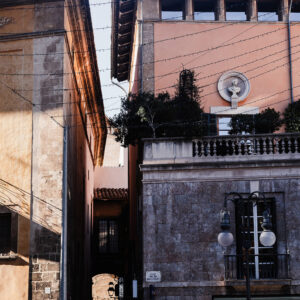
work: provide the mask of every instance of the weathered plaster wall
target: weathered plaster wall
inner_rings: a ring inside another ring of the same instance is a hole
[[[28,299],[29,252],[30,212],[31,168],[32,115],[32,105],[18,96],[12,89],[16,89],[21,94],[25,96],[28,101],[32,101],[32,92],[24,91],[33,87],[33,77],[21,75],[27,73],[31,74],[33,71],[33,56],[22,56],[25,54],[31,54],[33,49],[32,40],[10,41],[0,43],[0,63],[1,67],[0,84],[0,160],[1,164],[0,177],[0,191],[1,195],[0,206],[5,205],[17,205],[10,207],[10,212],[17,212],[17,217],[12,221],[17,222],[17,239],[17,246],[14,250],[18,255],[17,260],[0,260],[0,276],[2,280],[0,286],[0,292],[1,298],[9,300],[18,299],[22,300]],[[33,27],[32,16],[32,10],[25,11],[21,10],[4,11],[0,10],[0,17],[12,17],[14,21],[0,28],[0,36],[9,33],[24,31],[31,31]]]
[[[256,167],[248,168],[252,172],[241,172],[243,167],[226,166],[210,170],[216,175],[216,179],[206,178],[205,174],[210,172],[208,167],[188,165],[178,167],[171,164],[167,166],[151,165],[143,166],[143,239],[144,277],[146,271],[162,271],[162,282],[156,284],[156,299],[209,299],[213,296],[220,295],[237,295],[244,292],[243,287],[239,290],[229,286],[225,286],[224,277],[224,270],[223,249],[217,244],[217,236],[220,230],[219,223],[219,213],[222,207],[225,193],[233,191],[247,194],[251,192],[251,185],[254,181],[258,186],[260,191],[265,192],[268,197],[275,197],[277,216],[277,225],[278,253],[286,253],[286,248],[291,252],[290,268],[291,284],[283,287],[279,285],[270,287],[262,286],[252,290],[253,294],[291,294],[299,292],[298,284],[300,276],[297,254],[300,250],[300,237],[297,229],[300,224],[298,214],[298,201],[300,194],[300,181],[297,177],[286,175],[283,168],[263,166],[259,176],[255,176]],[[232,229],[234,234],[234,210],[231,206],[232,222]],[[278,176],[269,177],[271,168]],[[147,300],[149,293],[146,287],[144,296]],[[234,254],[234,245],[228,250]],[[144,279],[144,288],[149,285]],[[224,173],[218,175],[224,169]],[[285,174],[285,178],[279,174]]]
[[[35,77],[35,86],[34,103],[38,105],[33,110],[33,135],[32,188],[34,196],[32,200],[31,233],[32,280],[32,295],[33,299],[39,299],[39,297],[44,297],[58,299],[59,295],[59,276],[60,246],[62,199],[62,168],[63,146],[63,128],[52,120],[49,115],[60,116],[63,112],[61,104],[53,105],[53,103],[59,103],[63,102],[63,96],[62,92],[63,82],[63,76],[51,76],[47,77]],[[56,73],[61,74],[63,71],[63,60],[61,56],[57,55],[49,56],[36,56],[34,64],[34,73]],[[34,39],[34,53],[63,52],[64,39],[62,35],[53,37]],[[45,296],[45,287],[51,287],[51,294]]]
[[[81,299],[89,297],[91,282],[88,282],[92,204],[94,177],[93,179],[95,140],[100,141],[100,137],[96,136],[92,128],[95,123],[89,116],[86,125],[84,118],[91,108],[87,106],[88,98],[94,106],[96,100],[100,103],[99,87],[95,85],[95,73],[85,71],[91,67],[88,63],[89,56],[81,53],[89,53],[88,42],[85,30],[77,31],[69,23],[71,7],[64,9],[65,1],[40,1],[33,6],[5,8],[0,10],[0,17],[11,17],[11,22],[0,28],[0,62],[1,66],[0,83],[0,134],[1,148],[0,159],[2,167],[0,171],[0,187],[3,195],[0,204],[18,204],[10,208],[19,214],[17,228],[18,239],[17,250],[19,257],[16,261],[0,261],[0,276],[4,279],[0,289],[1,299],[58,299],[60,290],[61,233],[62,209],[63,141],[63,125],[70,126],[68,144],[68,197],[73,209],[68,216],[71,221],[67,229],[72,228],[71,238],[73,242],[68,253],[70,257],[68,274],[77,280],[73,286],[77,288],[73,290],[72,299]],[[80,45],[79,41],[72,38],[79,33],[85,37]],[[77,59],[72,50],[76,50],[83,59]],[[79,18],[76,22],[84,29],[83,20]],[[12,287],[18,280],[18,289]],[[77,104],[81,100],[81,113]],[[74,257],[78,257],[83,260],[79,263]],[[45,288],[50,288],[50,294],[47,294]],[[73,77],[74,71],[79,72]]]
[[[33,196],[31,204],[31,226],[30,245],[31,265],[29,286],[32,299],[58,299],[60,287],[60,269],[62,206],[62,189],[63,127],[63,120],[59,118],[63,113],[63,77],[64,67],[63,63],[64,55],[64,35],[53,35],[44,37],[38,37],[33,40],[33,54],[35,54],[33,64],[33,73],[44,75],[34,77],[34,85],[33,102],[35,106],[33,110],[33,129],[32,178],[32,186]],[[40,31],[64,29],[64,10],[57,2],[36,5],[34,20],[34,31]],[[50,117],[55,115],[58,124]],[[46,293],[45,288],[50,288],[50,294]],[[48,55],[39,55],[44,53]]]

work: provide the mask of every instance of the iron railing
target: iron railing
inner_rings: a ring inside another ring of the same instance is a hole
[[[257,255],[249,254],[249,274],[251,279],[289,279],[289,254],[261,254]],[[225,280],[241,280],[245,279],[246,269],[246,255],[242,254],[238,255],[224,255],[225,263]]]

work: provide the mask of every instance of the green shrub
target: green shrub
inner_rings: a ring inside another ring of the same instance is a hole
[[[254,115],[238,114],[233,116],[232,117],[230,124],[231,129],[229,133],[232,134],[237,134],[248,133],[252,134],[254,130]]]
[[[286,132],[300,132],[300,100],[297,101],[289,104],[284,113],[284,122],[286,126]]]
[[[230,125],[231,127],[230,134],[240,134],[244,133],[257,134],[263,134],[272,133],[278,130],[282,124],[282,120],[280,120],[280,113],[276,111],[272,108],[268,108],[258,114],[254,115],[238,114],[233,116]]]
[[[276,131],[280,128],[282,124],[282,120],[280,118],[280,113],[276,111],[272,108],[268,108],[263,111],[255,116],[254,120],[255,126],[254,124],[255,129],[255,133],[258,134],[272,133]]]

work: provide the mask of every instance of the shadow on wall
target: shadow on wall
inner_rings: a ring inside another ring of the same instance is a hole
[[[27,192],[7,182],[0,180],[0,276],[1,280],[0,284],[0,289],[1,299],[26,299],[33,297],[36,299],[59,299],[60,262],[60,246],[61,240],[60,233],[61,209],[44,200],[37,197],[33,197]],[[30,216],[30,202],[36,209],[37,215],[32,218]],[[45,287],[50,288],[49,294],[45,294]],[[17,284],[19,289],[14,289]]]
[[[31,194],[5,181],[0,179],[0,216],[5,217],[1,219],[5,224],[7,232],[5,237],[8,241],[4,246],[4,250],[0,252],[8,252],[3,254],[16,253],[25,257],[29,257],[29,246],[33,255],[40,255],[40,259],[56,262],[60,260],[60,242],[61,219],[62,213],[61,209],[42,199],[37,197],[31,198]],[[31,221],[30,210],[31,199],[35,209],[40,215],[34,215]],[[0,247],[5,243],[1,240]],[[35,257],[33,256],[33,263],[35,263]],[[30,242],[30,236],[30,230],[32,233]],[[9,244],[10,249],[7,248]],[[16,261],[20,261],[18,258]]]
[[[110,274],[98,274],[92,278],[93,283],[92,290],[92,294],[93,300],[102,300],[117,299],[119,298],[115,296],[115,292],[116,286],[118,283],[118,278],[116,275]]]
[[[30,219],[30,212],[31,194],[5,181],[0,179],[0,205],[7,207],[12,211],[25,218]],[[56,234],[60,235],[61,227],[61,217],[62,213],[61,208],[57,207],[49,202],[48,202],[43,199],[33,196],[33,202],[36,207],[35,210],[41,211],[41,215],[33,215],[33,222],[42,227]]]

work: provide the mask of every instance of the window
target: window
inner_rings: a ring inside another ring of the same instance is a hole
[[[214,21],[215,19],[215,13],[214,2],[212,1],[206,1],[198,0],[194,0],[194,20],[210,21]]]
[[[274,12],[264,12],[258,11],[258,21],[273,22],[277,22],[278,20],[278,15]]]
[[[161,15],[162,20],[171,20],[169,21],[176,20],[183,20],[184,18],[184,12],[183,14],[184,8],[184,3],[186,2],[179,0],[162,0],[161,7],[162,5],[162,17]]]
[[[273,22],[277,22],[279,19],[278,15],[279,5],[279,1],[269,1],[269,2],[259,0],[261,1],[257,1],[258,19],[258,21]]]
[[[102,253],[118,253],[119,251],[119,225],[117,220],[111,219],[100,219],[98,224],[99,228],[99,252]]]
[[[247,20],[246,11],[246,2],[244,1],[239,2],[235,2],[228,0],[226,2],[226,20],[229,21],[245,21]]]
[[[259,237],[262,231],[261,225],[265,208],[264,202],[262,200],[255,203],[249,203],[245,202],[236,206],[236,222],[237,244],[237,278],[240,279],[244,278],[245,264],[246,264],[244,251],[242,241],[248,239],[247,234],[247,229],[248,215],[247,211],[249,211],[250,219],[249,218],[250,226],[250,237],[251,245],[249,259],[249,265],[250,277],[254,279],[273,278],[277,278],[277,265],[276,244],[271,247],[266,247],[261,244],[259,240]],[[274,199],[268,199],[267,204],[270,209],[270,216],[273,227],[272,229],[276,235],[275,216],[275,203]]]
[[[290,17],[290,21],[295,21],[299,22],[300,20],[300,3],[297,3],[293,2],[292,5]]]
[[[229,135],[229,131],[231,130],[230,121],[231,123],[231,117],[220,117],[218,120],[218,126],[219,132],[219,136]]]
[[[8,214],[0,214],[0,253],[9,253],[11,250],[11,214],[7,213]]]

